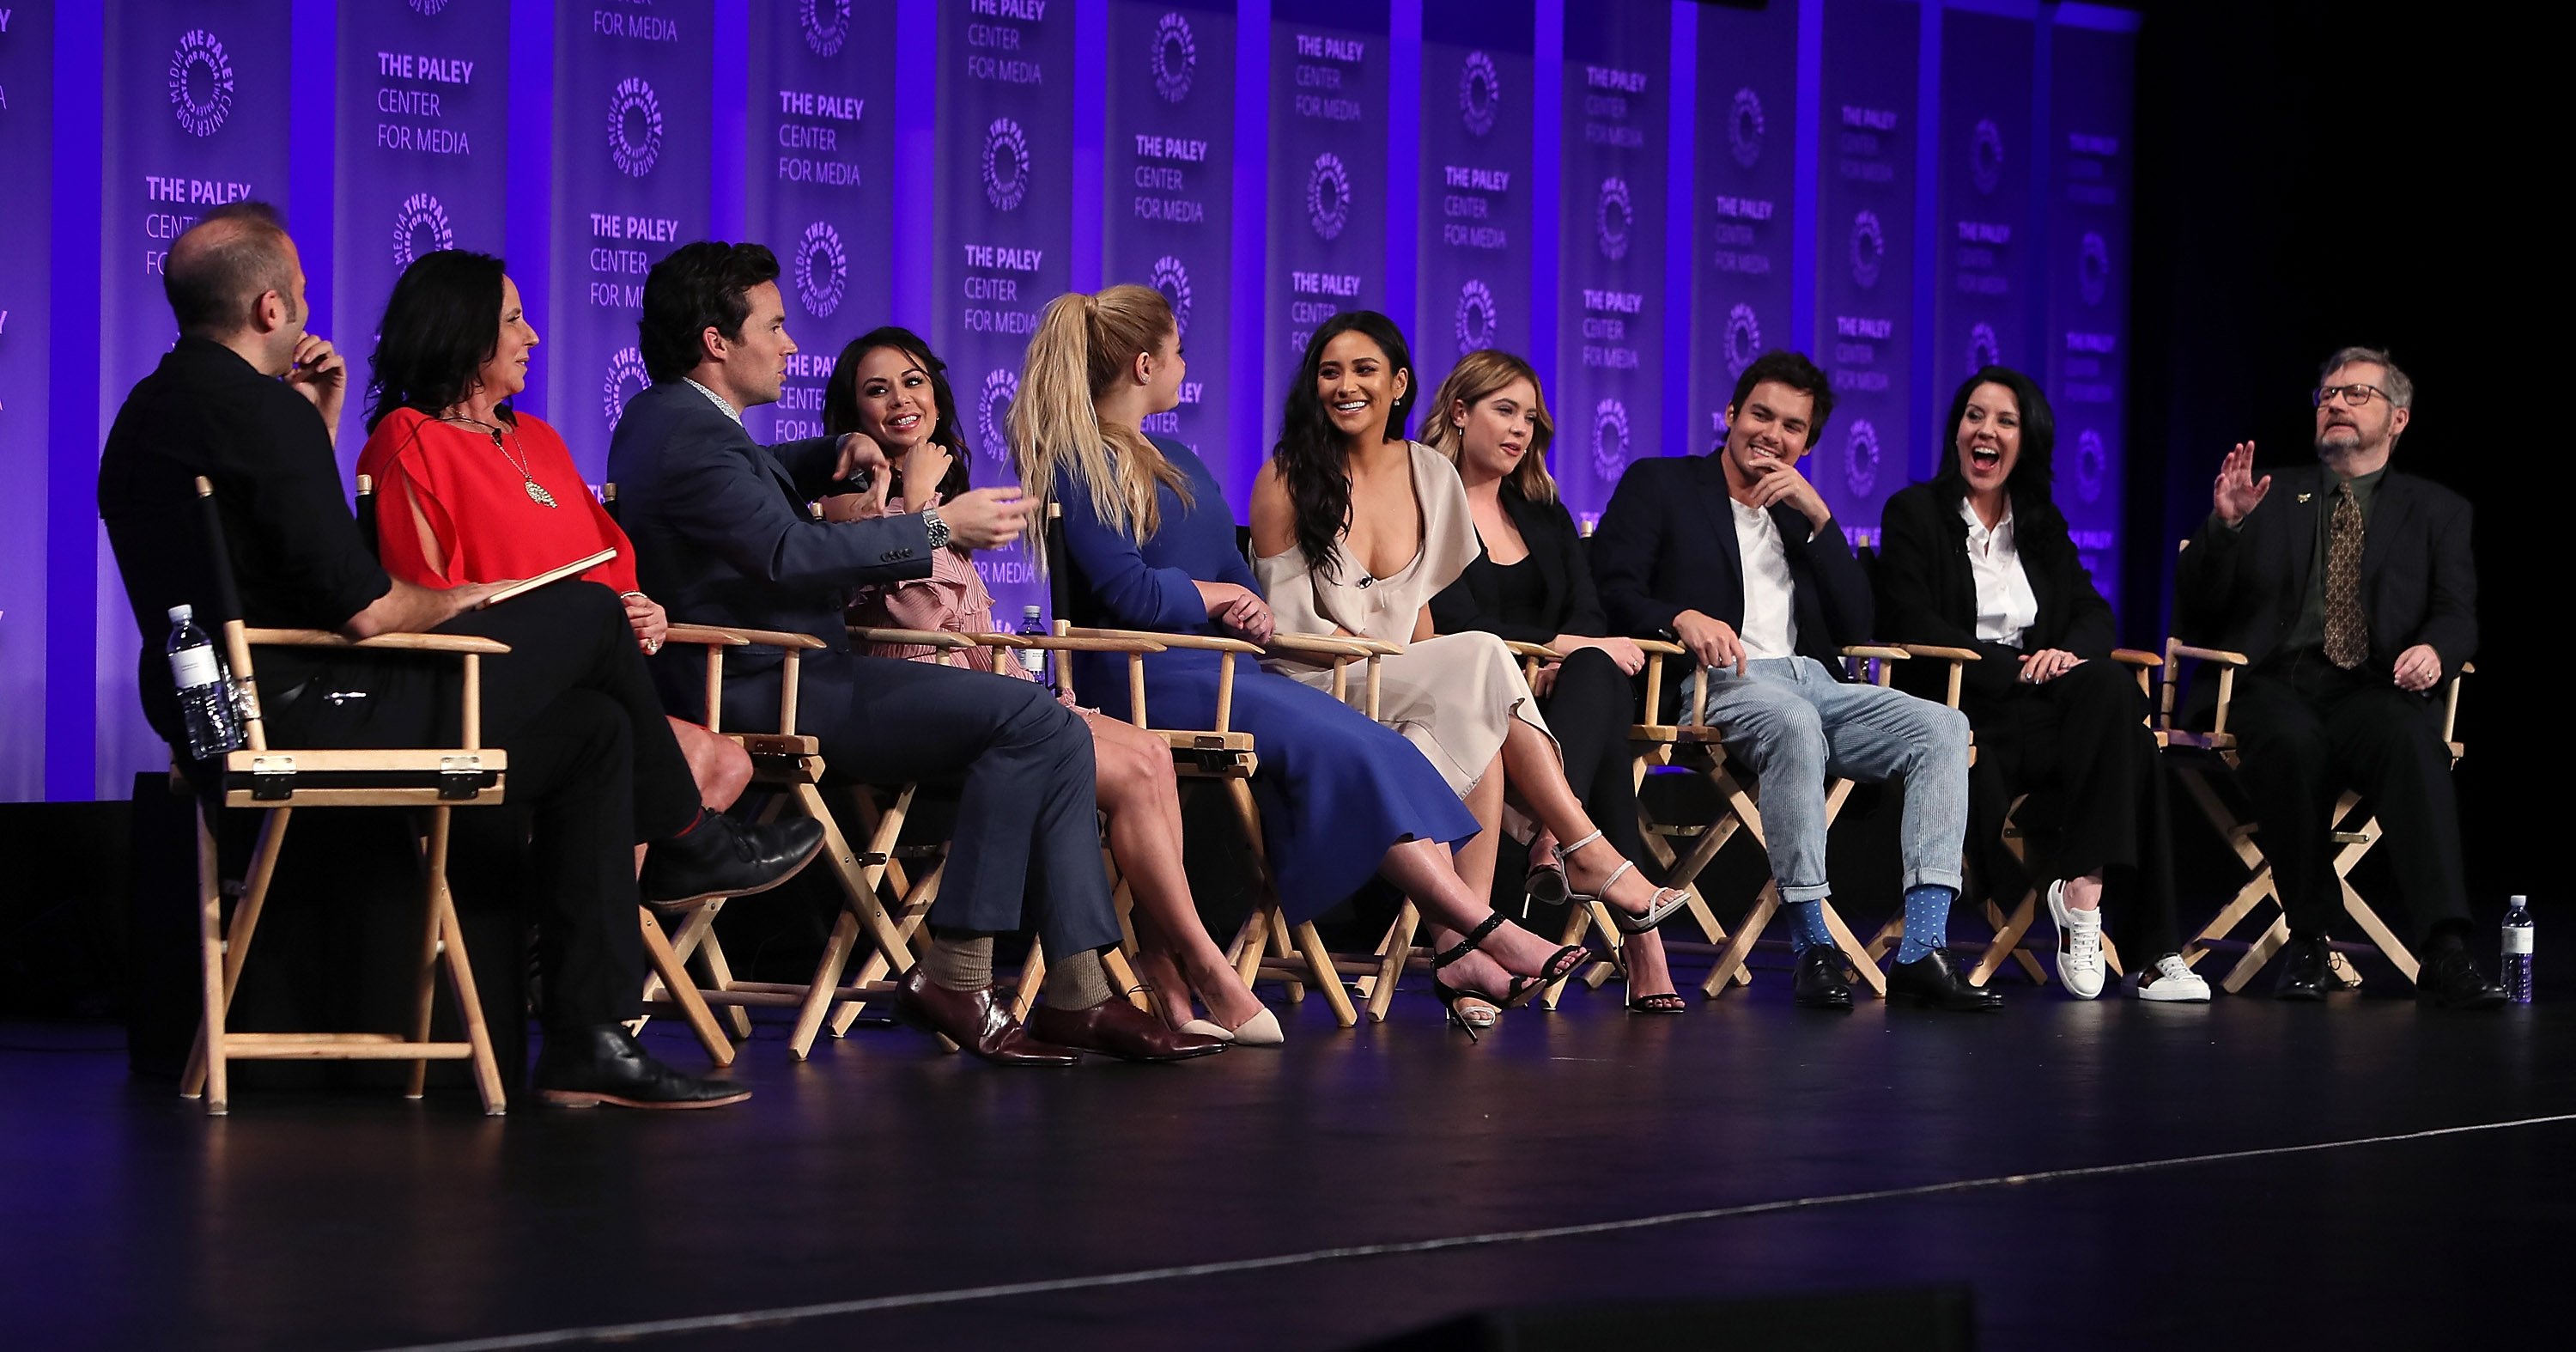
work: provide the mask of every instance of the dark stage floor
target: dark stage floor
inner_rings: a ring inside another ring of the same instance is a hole
[[[412,1106],[392,1097],[237,1091],[231,1118],[210,1122],[160,1084],[130,1083],[115,1029],[66,1025],[0,1027],[0,1342],[13,1347],[357,1348],[491,1339],[489,1347],[590,1343],[629,1323],[679,1321],[636,1346],[1337,1348],[1487,1305],[1764,1295],[1943,1281],[1972,1283],[1982,1348],[2437,1347],[2530,1338],[2576,1231],[2576,1005],[2445,1016],[2400,999],[2347,997],[2324,1009],[2226,997],[2208,1008],[2073,1003],[2015,986],[2005,1013],[1984,1018],[1871,1007],[1846,1018],[1794,1010],[1780,973],[1678,1020],[1624,1016],[1607,990],[1554,1015],[1517,1011],[1479,1047],[1444,1029],[1428,995],[1404,994],[1390,1024],[1338,1034],[1316,1000],[1297,1012],[1285,1051],[1241,1050],[1189,1066],[1004,1072],[945,1056],[911,1033],[862,1029],[798,1066],[767,1026],[737,1067],[759,1095],[740,1109],[692,1114],[518,1111],[487,1120],[457,1091]],[[1717,1324],[1680,1345],[1742,1346]],[[655,1046],[685,1061],[689,1045],[657,1027]]]

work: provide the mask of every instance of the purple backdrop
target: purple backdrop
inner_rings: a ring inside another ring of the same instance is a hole
[[[1280,412],[1309,335],[1337,311],[1385,308],[1383,265],[1386,255],[1389,18],[1386,0],[1275,0],[1272,25],[1269,232],[1262,430],[1265,447],[1278,433]]]
[[[1173,303],[1190,369],[1177,409],[1149,420],[1147,431],[1174,437],[1199,452],[1221,476],[1228,467],[1230,337],[1233,323],[1232,272],[1236,18],[1225,0],[1113,0],[1109,8],[1103,252],[1103,283],[1151,284]]]
[[[1074,12],[1067,0],[946,0],[940,7],[938,161],[946,170],[939,185],[934,275],[936,318],[933,339],[947,363],[968,442],[976,451],[975,480],[983,485],[1014,482],[1006,426],[1028,343],[1045,304],[1070,288],[1074,167],[1072,148]],[[1022,605],[1044,602],[1044,585],[1021,552],[986,552],[975,561],[996,597],[998,621],[1011,628]]]
[[[1916,6],[1883,0],[1841,0],[1825,9],[1818,235],[1818,334],[1812,354],[1831,373],[1838,406],[1805,468],[1855,543],[1875,541],[1884,499],[1908,481],[1913,390],[1908,370],[1913,334],[1918,16]]]
[[[1938,151],[1937,287],[1932,328],[1933,378],[1916,400],[1919,445],[1913,472],[1928,478],[1951,449],[1955,429],[1942,425],[1956,384],[1984,365],[2004,364],[2038,375],[2040,368],[2030,337],[2033,316],[2029,302],[2039,257],[2031,239],[2033,26],[2026,18],[1954,11],[1943,16]]]
[[[1672,297],[1664,284],[1671,15],[1666,0],[1593,0],[1566,30],[1564,53],[1557,389],[1551,395],[1558,429],[1554,465],[1568,508],[1584,521],[1596,516],[1632,458],[1663,453],[1663,329]]]
[[[557,10],[554,104],[553,258],[548,303],[531,317],[546,341],[536,364],[543,368],[541,413],[561,432],[587,477],[596,485],[604,469],[609,437],[625,402],[648,382],[636,344],[641,292],[649,267],[678,245],[707,237],[710,193],[713,15],[710,0],[592,0],[565,4]]]
[[[503,249],[508,117],[508,0],[455,0],[438,7],[374,0],[339,0],[332,336],[351,363],[353,382],[336,447],[346,478],[364,443],[365,382],[382,308],[402,270],[419,255],[450,247],[497,253]]]
[[[0,162],[12,166],[13,209],[0,215],[0,448],[5,448],[12,492],[0,496],[0,706],[13,712],[0,722],[0,802],[42,798],[45,786],[44,706],[48,515],[48,360],[53,71],[51,6],[0,0]]]
[[[1696,164],[1693,347],[1689,362],[1691,424],[1671,434],[1663,450],[1675,454],[1705,452],[1723,435],[1724,411],[1737,376],[1766,349],[1800,345],[1792,320],[1795,288],[1792,251],[1801,226],[1797,219],[1797,11],[1791,4],[1757,11],[1705,6],[1700,13]]]
[[[2131,231],[2129,194],[2133,160],[2134,33],[2060,26],[2052,34],[2049,239],[2047,248],[2048,348],[2045,376],[2057,417],[2056,477],[2058,501],[2070,520],[2081,555],[2108,596],[2119,597],[2119,534],[2123,477]]]
[[[744,135],[744,239],[766,243],[781,259],[791,335],[799,342],[780,402],[749,411],[745,424],[763,441],[821,435],[823,389],[842,343],[886,321],[891,313],[894,47],[876,35],[891,19],[851,0],[752,0],[749,9],[749,66]]]
[[[1415,357],[1425,384],[1416,431],[1437,413],[1429,398],[1459,354],[1490,346],[1534,357],[1531,321],[1533,150],[1537,73],[1533,62],[1534,6],[1527,0],[1423,0],[1421,97],[1421,192]]]

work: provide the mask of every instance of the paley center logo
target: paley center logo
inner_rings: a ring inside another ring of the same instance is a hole
[[[1185,339],[1188,332],[1192,306],[1192,286],[1187,268],[1178,257],[1165,255],[1157,259],[1150,272],[1150,285],[1164,297],[1173,314],[1177,331]]]
[[[2003,362],[1998,334],[1990,324],[1982,321],[1972,324],[1968,340],[1968,375],[1990,366],[1999,366]]]
[[[1158,94],[1165,102],[1177,104],[1185,100],[1192,86],[1197,57],[1193,30],[1185,17],[1177,12],[1166,12],[1157,23],[1150,60]]]
[[[805,229],[796,250],[794,279],[797,293],[806,311],[816,318],[830,317],[843,298],[847,277],[847,260],[841,236],[825,221],[814,221]]]
[[[1867,497],[1874,487],[1880,466],[1880,450],[1879,439],[1873,424],[1868,419],[1855,419],[1848,432],[1845,450],[1845,477],[1847,486],[1855,496]]]
[[[1337,238],[1347,223],[1352,203],[1351,185],[1345,166],[1338,156],[1328,151],[1318,155],[1310,171],[1307,195],[1310,223],[1320,238],[1328,241]]]
[[[1765,129],[1763,106],[1758,94],[1749,87],[1742,87],[1734,93],[1727,129],[1730,148],[1733,157],[1740,167],[1750,170],[1759,160],[1762,152]]]
[[[650,386],[651,378],[637,347],[629,346],[617,350],[609,359],[603,390],[603,405],[607,427],[613,433],[621,420],[624,407],[634,396]]]
[[[393,261],[397,269],[407,268],[420,255],[452,248],[455,241],[450,220],[440,200],[433,194],[424,192],[411,195],[398,208],[394,228]]]
[[[640,77],[630,77],[617,84],[609,103],[608,130],[609,149],[615,166],[629,177],[641,179],[652,171],[657,161],[663,134],[663,118],[656,92],[648,81]]]
[[[828,58],[838,54],[848,35],[852,11],[852,0],[799,0],[799,19],[801,32],[810,50],[817,56]]]
[[[192,29],[183,35],[172,54],[168,70],[169,95],[178,124],[195,137],[209,137],[224,125],[233,103],[236,74],[222,42],[205,29]]]
[[[1026,197],[1030,176],[1030,157],[1024,130],[1014,119],[999,116],[988,125],[982,159],[982,178],[988,203],[997,211],[1014,211]]]
[[[2099,500],[2107,481],[2107,449],[2102,435],[2096,429],[2086,428],[2078,434],[2076,449],[2076,471],[2078,492],[2083,501],[2090,503]]]
[[[1495,125],[1500,109],[1500,87],[1498,66],[1486,52],[1477,50],[1468,53],[1462,65],[1459,92],[1460,113],[1463,127],[1472,135],[1479,137],[1487,135]]]
[[[449,0],[408,0],[409,6],[417,13],[425,17],[436,17],[449,5]]]
[[[1622,261],[1628,252],[1634,219],[1630,190],[1623,178],[1613,176],[1604,180],[1600,186],[1596,208],[1596,232],[1598,245],[1603,256],[1612,261]]]
[[[2099,305],[2106,296],[2110,270],[2107,242],[2099,232],[2088,231],[2081,237],[2078,261],[2078,279],[2081,296],[2087,306]]]
[[[1722,339],[1723,354],[1731,377],[1740,376],[1762,352],[1762,336],[1756,311],[1750,304],[1736,303],[1730,309]]]
[[[1462,286],[1455,310],[1454,331],[1459,350],[1464,353],[1492,346],[1496,335],[1499,321],[1497,301],[1487,284],[1478,279],[1469,279]]]
[[[1628,414],[1623,402],[1615,398],[1603,398],[1596,404],[1591,442],[1591,455],[1595,474],[1605,483],[1616,482],[1629,462],[1630,428]]]
[[[1991,118],[1978,120],[1973,130],[1970,148],[1970,165],[1973,183],[1980,195],[1991,195],[1999,185],[2004,165],[2005,151],[2002,134],[1997,124]]]
[[[978,427],[986,453],[1007,466],[1012,457],[1007,435],[1010,414],[1018,392],[1018,375],[1009,369],[997,368],[988,371],[983,380],[978,400]]]
[[[1856,214],[1850,236],[1849,257],[1852,278],[1857,285],[1865,289],[1874,287],[1879,280],[1886,248],[1882,226],[1874,211],[1862,210]]]

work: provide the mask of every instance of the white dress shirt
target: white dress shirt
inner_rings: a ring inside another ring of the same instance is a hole
[[[2008,499],[2003,517],[1991,531],[1982,524],[1972,504],[1963,497],[1959,511],[1966,524],[1968,553],[1976,594],[1976,638],[2018,649],[2024,646],[2024,636],[2037,617],[2037,599],[2018,555],[2014,519]]]
[[[1794,582],[1785,554],[1785,545],[1770,512],[1730,498],[1744,579],[1744,606],[1738,633],[1748,659],[1781,658],[1796,656],[1796,622],[1794,612]]]

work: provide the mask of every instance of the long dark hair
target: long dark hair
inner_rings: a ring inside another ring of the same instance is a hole
[[[1944,429],[1940,469],[1931,482],[1946,501],[1965,498],[1969,487],[1958,463],[1957,432],[1974,391],[1983,384],[1996,384],[2009,389],[2015,398],[2020,425],[2019,453],[2003,487],[2017,517],[2027,518],[2043,510],[2054,510],[2052,490],[2053,474],[2054,416],[2048,400],[2036,382],[2016,369],[1992,365],[1981,368],[1956,390]]]
[[[871,330],[846,345],[836,359],[824,392],[823,420],[826,433],[837,436],[860,431],[858,405],[858,364],[868,352],[884,347],[900,351],[927,373],[934,399],[935,421],[928,440],[950,451],[950,466],[936,489],[945,502],[971,487],[971,452],[961,433],[955,400],[946,373],[946,364],[933,353],[926,342],[906,327],[888,325]],[[915,494],[907,485],[902,494],[908,502]]]
[[[394,410],[409,407],[434,416],[466,398],[483,363],[497,351],[503,296],[504,262],[496,256],[451,248],[421,255],[402,272],[387,302],[372,355],[365,426],[370,433]],[[505,404],[497,416],[511,422],[512,414]]]
[[[1410,413],[1421,383],[1410,362],[1409,347],[1395,322],[1379,312],[1362,310],[1339,313],[1320,326],[1311,337],[1288,392],[1280,436],[1271,453],[1294,507],[1296,544],[1312,570],[1330,571],[1335,545],[1347,523],[1351,505],[1348,472],[1342,460],[1338,437],[1317,391],[1322,354],[1332,339],[1346,332],[1359,332],[1379,345],[1390,367],[1404,373],[1405,391],[1390,403],[1384,440],[1405,441]]]

